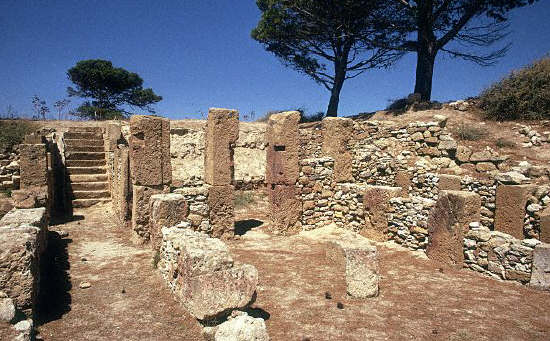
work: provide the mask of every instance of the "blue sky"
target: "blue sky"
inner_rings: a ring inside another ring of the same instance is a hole
[[[330,93],[310,79],[284,66],[249,36],[260,16],[254,0],[182,0],[178,1],[104,0],[63,1],[59,0],[0,0],[0,113],[10,104],[20,113],[27,114],[32,112],[31,98],[35,94],[46,100],[49,106],[66,96],[66,87],[71,85],[65,72],[79,60],[99,58],[111,60],[114,64],[139,74],[145,80],[144,87],[150,87],[165,99],[156,105],[157,113],[173,119],[197,118],[210,107],[224,107],[238,109],[242,115],[255,110],[257,117],[267,111],[303,107],[310,113],[326,110]],[[506,39],[514,43],[508,55],[495,66],[486,68],[448,57],[439,57],[435,72],[433,98],[437,100],[457,99],[475,95],[482,89],[509,72],[546,55],[550,50],[550,2],[542,0],[536,4],[513,12],[511,23],[513,33]],[[414,87],[415,55],[405,56],[393,69],[372,71],[345,83],[339,103],[341,116],[382,109],[391,99],[406,96]],[[76,106],[80,100],[72,99],[72,105]]]

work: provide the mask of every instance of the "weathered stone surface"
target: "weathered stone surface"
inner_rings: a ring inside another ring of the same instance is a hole
[[[12,198],[7,197],[5,198],[0,198],[0,218],[1,218],[12,209],[14,208],[14,206]]]
[[[480,216],[481,200],[478,194],[462,191],[440,191],[438,200],[428,219],[428,226],[429,240],[426,253],[429,258],[439,263],[459,269],[463,267],[464,260],[463,243],[464,235],[468,231],[470,223],[480,221]]]
[[[150,236],[149,230],[150,212],[150,199],[153,195],[162,193],[162,188],[158,187],[153,187],[133,185],[132,214],[132,227],[135,234],[134,236],[138,238],[135,242],[141,243],[149,241]]]
[[[262,318],[253,318],[244,312],[236,311],[231,314],[228,320],[217,327],[214,336],[214,341],[268,341],[269,338],[266,327],[265,322]]]
[[[445,190],[460,191],[461,189],[461,177],[459,176],[453,175],[441,174],[439,175],[439,179],[438,186],[439,190]]]
[[[41,187],[28,187],[24,189],[16,190],[12,192],[13,203],[15,208],[26,209],[42,207],[48,207],[48,186],[43,186]]]
[[[524,239],[524,234],[523,230],[524,224],[524,219],[526,211],[527,200],[536,187],[532,185],[498,185],[496,193],[496,206],[494,226],[495,230],[509,234],[518,239]]]
[[[20,186],[22,190],[29,187],[39,187],[48,185],[48,167],[46,149],[45,144],[22,144],[19,146],[20,154]]]
[[[523,183],[529,179],[526,177],[521,173],[514,171],[504,173],[500,173],[495,176],[495,180],[502,184],[511,185],[519,185]]]
[[[550,291],[550,244],[543,243],[536,246],[533,255],[533,261],[531,277],[530,282],[530,286],[534,287],[540,290],[545,290]]]
[[[176,225],[185,220],[188,215],[189,211],[187,203],[184,199],[183,195],[171,193],[169,194],[160,194],[152,195],[150,199],[150,210],[151,214],[150,221],[150,233],[151,245],[154,249],[159,250],[162,243],[162,228]]]
[[[550,209],[546,207],[546,209],[539,213],[540,219],[540,241],[544,243],[550,243]]]
[[[106,125],[105,138],[105,151],[110,152],[114,152],[117,148],[118,142],[119,140],[122,136],[121,131],[121,126],[120,122],[115,121],[111,121]]]
[[[110,188],[112,204],[115,215],[120,223],[124,224],[129,220],[131,208],[130,205],[131,204],[130,195],[131,188],[129,163],[129,148],[125,146],[115,150],[113,157],[114,157],[113,164],[114,173],[110,175]]]
[[[234,187],[231,185],[227,185],[223,186],[210,186],[208,189],[208,204],[210,224],[212,229],[212,236],[220,238],[230,238],[234,236]]]
[[[298,126],[300,118],[300,112],[292,111],[271,115],[268,121],[268,126],[266,132],[267,153],[266,158],[266,184],[293,185],[296,183],[299,173],[299,130]]]
[[[324,155],[333,158],[335,163],[334,168],[333,178],[335,182],[349,182],[353,181],[352,166],[353,156],[350,147],[350,141],[353,134],[353,120],[347,118],[330,117],[323,119],[322,124],[323,136],[322,151]]]
[[[14,319],[15,315],[15,306],[12,299],[8,297],[5,293],[0,291],[0,322],[4,322],[8,323]]]
[[[458,161],[463,162],[469,162],[472,152],[468,147],[462,146],[458,146],[457,148],[456,157]]]
[[[389,200],[400,196],[402,191],[401,187],[375,186],[367,186],[364,191],[363,198],[363,204],[366,211],[365,227],[361,234],[371,239],[379,241],[385,241],[384,230],[388,228],[387,214],[389,207]]]
[[[338,264],[340,266],[344,266],[346,270],[346,276],[347,292],[350,296],[358,298],[367,298],[377,296],[379,291],[379,276],[377,250],[375,246],[369,245],[367,241],[360,241],[359,238],[354,240],[337,240],[330,243],[327,252],[327,257]]]
[[[0,221],[0,226],[8,227],[7,226],[15,227],[26,224],[37,227],[41,229],[45,229],[48,224],[46,210],[43,206],[42,208],[24,209],[19,209],[13,210],[6,214]]]
[[[210,185],[219,186],[229,185],[233,184],[234,178],[234,160],[233,156],[235,144],[239,136],[239,111],[226,109],[210,108],[209,111],[206,129],[206,138],[204,164],[204,172],[205,182]]]
[[[271,229],[279,233],[288,234],[293,234],[299,232],[299,227],[298,223],[302,213],[302,204],[297,195],[298,193],[295,186],[285,185],[272,185],[267,188],[269,206],[269,216],[271,223]]]
[[[171,180],[170,138],[170,123],[168,119],[155,116],[137,115],[133,115],[130,119],[130,126],[131,134],[129,139],[130,147],[130,153],[129,151],[132,181],[134,185],[149,186],[159,186],[165,184],[170,184]]]
[[[411,185],[411,176],[409,172],[405,171],[397,171],[395,177],[395,183],[396,187],[400,187],[402,189],[400,197],[408,197]]]

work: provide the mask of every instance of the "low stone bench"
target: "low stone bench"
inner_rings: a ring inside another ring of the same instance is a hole
[[[258,281],[258,272],[254,266],[246,264],[235,264],[227,246],[221,240],[209,237],[205,234],[190,230],[190,223],[183,223],[176,226],[162,229],[163,242],[160,252],[159,269],[172,290],[192,316],[200,320],[207,320],[228,312],[233,309],[243,308],[252,300]]]

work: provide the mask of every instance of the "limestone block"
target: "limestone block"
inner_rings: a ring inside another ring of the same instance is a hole
[[[9,323],[14,319],[16,311],[15,310],[15,306],[12,299],[7,296],[4,292],[0,291],[0,322]]]
[[[133,185],[132,214],[132,227],[136,237],[138,238],[137,242],[145,242],[149,240],[150,236],[149,230],[150,210],[150,199],[153,195],[162,193],[162,188],[158,187],[153,187]]]
[[[105,150],[105,151],[110,152],[114,152],[117,148],[118,142],[119,140],[122,136],[121,130],[121,126],[120,122],[114,121],[110,121],[106,126]]]
[[[226,109],[210,108],[209,111],[206,129],[206,137],[204,161],[204,174],[206,183],[212,185],[220,186],[232,184],[234,179],[234,160],[233,156],[235,144],[239,136],[239,111]]]
[[[362,234],[371,239],[379,241],[385,241],[384,231],[388,228],[387,214],[389,209],[389,200],[400,196],[402,191],[402,187],[376,186],[366,186],[363,195],[363,204],[366,211],[365,227],[362,232]]]
[[[214,336],[214,341],[269,341],[269,336],[266,328],[265,321],[261,318],[254,318],[248,315],[246,312],[236,311],[229,316],[228,320],[217,327]]]
[[[428,237],[429,241],[426,251],[428,257],[436,262],[459,269],[463,267],[464,260],[463,245],[464,234],[469,230],[469,226],[471,222],[477,222],[480,220],[481,198],[477,194],[464,191],[440,191],[438,200],[435,206],[430,213],[428,220]]]
[[[327,252],[327,257],[346,269],[346,276],[347,292],[350,296],[358,298],[367,298],[377,296],[379,291],[379,275],[377,251],[377,247],[364,242],[354,242],[343,240],[338,240],[330,243]]]
[[[26,209],[42,207],[48,207],[48,186],[43,186],[41,187],[28,187],[24,189],[16,190],[12,192],[12,195],[14,207],[22,209]]]
[[[494,225],[496,231],[500,231],[508,234],[518,239],[523,239],[524,237],[523,229],[526,210],[527,200],[536,188],[534,185],[504,185],[500,184],[497,186],[496,197],[496,205]]]
[[[44,144],[20,144],[20,186],[22,190],[29,187],[34,187],[47,186],[48,182],[48,168],[46,148]]]
[[[403,197],[409,197],[409,193],[411,184],[411,176],[409,172],[405,171],[397,171],[395,175],[395,183],[396,187],[400,187],[402,190],[400,196]]]
[[[157,186],[165,184],[170,184],[171,180],[170,139],[169,119],[153,116],[137,115],[133,115],[130,120],[130,129],[131,133],[129,141],[130,145],[130,164],[132,180],[134,185],[149,186]]]
[[[437,175],[439,176],[438,189],[441,190],[459,191],[462,189],[461,184],[461,177],[456,175],[441,174]]]
[[[550,243],[550,208],[546,208],[539,214],[540,216],[540,241],[544,243]]]
[[[1,218],[12,209],[14,208],[14,206],[12,198],[6,197],[4,198],[0,198],[0,218]]]
[[[223,186],[210,186],[208,189],[208,201],[209,217],[212,230],[212,236],[220,238],[230,238],[234,236],[234,187],[231,185],[227,185]]]
[[[353,135],[353,120],[347,118],[329,117],[322,120],[322,132],[323,136],[322,151],[325,156],[333,157],[335,163],[334,168],[334,181],[339,182],[349,182],[353,181],[352,166],[353,156],[349,146],[351,138]]]
[[[38,228],[43,229],[47,228],[48,222],[47,220],[46,209],[43,207],[39,208],[25,209],[18,209],[8,212],[5,216],[0,219],[0,226],[10,226],[15,227],[21,225],[27,225],[34,226]]]
[[[150,229],[150,234],[151,244],[154,249],[159,250],[162,243],[162,228],[176,225],[185,220],[189,212],[187,203],[184,199],[183,195],[171,193],[169,194],[160,194],[152,195],[150,199],[150,210],[151,214]]]
[[[299,171],[299,155],[300,149],[299,136],[299,130],[300,112],[292,111],[271,115],[268,121],[268,126],[266,132],[267,153],[266,158],[266,183],[270,184],[289,185],[294,185],[298,179]]]
[[[533,259],[532,272],[530,282],[530,286],[531,286],[540,290],[545,290],[550,291],[550,244],[543,243],[536,246],[533,255]]]
[[[267,187],[269,207],[269,216],[271,223],[271,229],[280,233],[287,234],[291,234],[299,232],[299,228],[298,223],[301,217],[302,211],[302,204],[298,197],[296,188],[292,185],[271,185]]]
[[[129,220],[130,206],[131,201],[129,197],[131,188],[130,189],[129,164],[129,150],[126,146],[122,148],[117,148],[114,153],[114,174],[112,174],[110,179],[111,187],[111,196],[113,208],[119,222],[123,223]]]

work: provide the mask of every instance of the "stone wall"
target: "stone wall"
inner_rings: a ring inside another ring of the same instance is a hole
[[[20,176],[19,175],[19,148],[20,147],[16,146],[12,149],[8,150],[0,151],[0,190],[7,191],[19,189]]]

